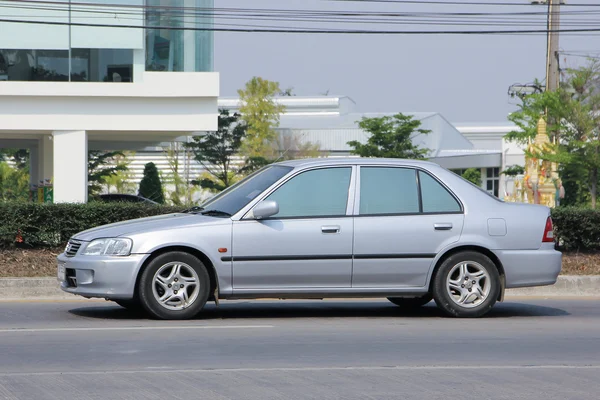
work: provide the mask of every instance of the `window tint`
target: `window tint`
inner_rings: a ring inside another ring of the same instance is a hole
[[[361,167],[360,172],[360,215],[386,214],[419,213],[419,208],[418,190],[416,179],[416,174],[413,169],[401,168],[371,167]]]
[[[279,213],[274,217],[302,217],[325,216],[342,216],[346,214],[349,187],[352,170],[351,168],[328,168],[308,171],[300,174],[291,179],[269,196],[266,200],[272,200],[277,202],[279,206]]]
[[[457,212],[461,211],[460,205],[457,201],[448,191],[448,190],[432,177],[429,174],[419,171],[419,176],[422,196],[423,212],[427,213],[430,212]]]
[[[253,199],[264,191],[288,173],[294,169],[292,167],[282,166],[270,165],[252,174],[221,192],[201,205],[204,209],[212,209],[234,214],[241,210],[244,207]]]

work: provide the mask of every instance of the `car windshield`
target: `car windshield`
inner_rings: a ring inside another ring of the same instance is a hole
[[[265,167],[250,175],[234,185],[226,189],[217,195],[211,198],[199,206],[203,212],[208,211],[215,211],[232,215],[238,212],[257,196],[284,176],[294,168],[280,165],[274,165]]]

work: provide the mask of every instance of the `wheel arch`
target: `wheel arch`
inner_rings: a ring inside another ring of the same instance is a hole
[[[497,269],[499,274],[501,287],[498,301],[503,301],[504,297],[506,282],[506,278],[504,266],[496,254],[489,249],[480,245],[471,244],[467,245],[463,245],[447,249],[438,259],[430,276],[428,287],[428,292],[431,293],[433,288],[433,283],[437,272],[445,260],[454,254],[466,251],[473,251],[478,252],[488,257],[493,262]]]
[[[199,250],[190,246],[180,245],[170,245],[153,250],[143,263],[137,274],[134,289],[134,298],[137,298],[138,294],[139,282],[144,271],[150,263],[157,257],[163,254],[171,252],[186,252],[198,258],[206,266],[210,281],[210,290],[208,300],[211,301],[216,300],[218,295],[218,276],[214,265],[208,256]]]

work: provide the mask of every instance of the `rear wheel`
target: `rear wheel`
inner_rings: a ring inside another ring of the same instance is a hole
[[[407,298],[388,298],[389,301],[398,306],[405,309],[413,309],[421,307],[429,303],[433,299],[432,295],[429,293],[423,296]]]
[[[472,317],[480,317],[489,312],[496,302],[501,289],[500,276],[494,263],[482,253],[470,251],[465,251],[450,256],[442,263],[435,276],[433,286],[433,297],[439,308],[448,316],[461,318]]]
[[[142,306],[153,318],[176,320],[189,319],[194,317],[202,310],[208,299],[210,288],[210,279],[206,268],[200,260],[191,254],[183,252],[170,252],[161,255],[152,260],[142,274],[139,285],[139,295]]]

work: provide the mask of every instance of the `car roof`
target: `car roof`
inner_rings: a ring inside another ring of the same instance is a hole
[[[390,165],[388,164],[422,167],[430,167],[432,166],[439,167],[439,165],[433,162],[421,160],[409,159],[387,158],[374,158],[352,157],[326,157],[324,158],[309,158],[305,159],[289,160],[276,163],[273,165],[282,165],[297,168],[302,167],[324,166],[340,164],[369,165]]]

